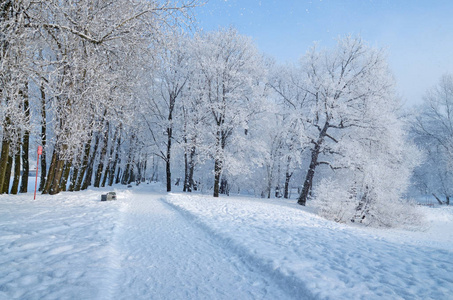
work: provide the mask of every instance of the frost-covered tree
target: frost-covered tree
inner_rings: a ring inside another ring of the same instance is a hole
[[[205,126],[212,142],[211,155],[214,161],[214,196],[219,197],[222,173],[227,170],[233,173],[245,168],[238,162],[242,155],[236,155],[238,149],[245,149],[241,153],[245,152],[246,137],[249,119],[255,116],[259,110],[260,102],[262,96],[264,71],[261,57],[249,38],[238,34],[233,28],[209,33],[204,33],[196,35],[193,42],[195,63],[197,67],[195,74],[202,82],[204,108],[212,116]]]
[[[420,167],[416,169],[415,176],[416,183],[423,192],[433,195],[440,204],[450,204],[450,198],[453,194],[452,184],[453,176],[453,76],[450,74],[446,74],[440,79],[439,84],[429,90],[424,97],[424,103],[420,108],[420,112],[414,119],[412,128],[415,141],[425,152],[425,161]]]
[[[300,113],[303,114],[305,131],[311,145],[309,150],[310,154],[310,163],[303,184],[303,188],[298,200],[299,204],[304,205],[312,190],[315,173],[319,165],[326,165],[332,168],[337,168],[332,157],[337,155],[344,156],[344,153],[339,152],[338,146],[342,139],[350,129],[366,126],[367,120],[364,116],[364,110],[374,103],[385,104],[391,96],[392,82],[384,58],[383,53],[367,46],[360,38],[347,37],[338,41],[337,47],[332,50],[324,50],[318,51],[315,46],[301,59],[301,70],[304,74],[304,81],[301,89],[305,94]]]
[[[305,135],[309,142],[309,162],[298,203],[304,206],[310,195],[314,197],[324,210],[330,211],[332,204],[339,203],[338,208],[350,205],[345,216],[337,220],[359,220],[368,224],[391,225],[397,211],[402,213],[404,205],[401,198],[408,185],[410,175],[415,163],[411,158],[416,151],[407,143],[402,122],[398,119],[397,112],[399,105],[393,89],[393,79],[389,72],[383,53],[366,45],[360,38],[347,37],[338,41],[336,49],[318,51],[314,46],[301,61],[301,70],[304,80],[300,87],[304,94],[303,103],[299,107]],[[337,197],[330,197],[326,191],[339,186],[345,192]],[[315,174],[322,174],[323,181],[315,181]]]
[[[305,101],[307,98],[307,94],[305,90],[300,88],[303,86],[303,77],[300,70],[294,65],[290,64],[281,66],[272,66],[269,79],[268,84],[273,92],[273,96],[279,109],[274,110],[280,119],[280,123],[277,127],[279,130],[279,139],[281,140],[278,151],[278,164],[284,171],[284,198],[289,198],[289,193],[290,181],[294,172],[302,163],[302,152],[310,145],[305,134],[304,122],[305,118]]]
[[[170,192],[172,185],[171,167],[173,146],[178,129],[176,125],[180,116],[181,99],[185,88],[191,74],[191,70],[190,51],[188,51],[188,38],[180,34],[175,33],[162,50],[159,57],[158,64],[151,87],[152,91],[150,97],[146,101],[144,117],[148,125],[149,133],[153,142],[154,154],[163,159],[166,165],[166,181],[167,191]]]
[[[33,17],[30,27],[39,29],[46,44],[45,52],[51,54],[44,56],[51,60],[46,78],[48,87],[46,96],[53,101],[48,105],[52,110],[46,116],[54,120],[46,124],[53,124],[47,147],[53,149],[52,156],[43,192],[53,194],[64,188],[71,172],[74,191],[91,185],[93,177],[96,185],[100,184],[100,176],[103,172],[109,130],[111,126],[127,123],[134,119],[133,104],[138,85],[144,59],[153,59],[153,45],[158,44],[173,26],[178,26],[177,18],[181,17],[186,18],[185,12],[193,5],[194,1],[177,2],[137,1],[79,1],[75,3],[56,1],[46,1],[35,5],[37,14]]]
[[[31,21],[29,15],[31,1],[13,1],[7,0],[0,2],[0,117],[2,142],[0,164],[0,193],[9,193],[10,174],[12,174],[13,156],[15,166],[12,193],[18,193],[20,171],[23,173],[20,192],[27,192],[28,161],[30,122],[29,82],[33,73],[30,66],[36,46],[33,42],[35,30],[29,26]]]

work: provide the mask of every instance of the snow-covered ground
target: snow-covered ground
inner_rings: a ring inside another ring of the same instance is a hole
[[[0,195],[0,299],[453,299],[453,209],[446,207],[437,208],[421,207],[426,215],[426,227],[420,231],[386,230],[347,226],[322,219],[291,201],[227,197],[215,199],[206,195],[168,194],[160,192],[157,185],[143,185],[130,189],[117,186],[118,201],[100,202],[100,194],[110,189],[96,189],[75,193],[64,193],[54,196],[39,195],[34,202],[32,193],[16,196]]]

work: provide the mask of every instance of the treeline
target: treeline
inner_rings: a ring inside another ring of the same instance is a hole
[[[0,171],[0,186],[2,193],[26,192],[29,168],[30,137],[34,145],[43,145],[44,151],[41,160],[41,192],[54,194],[67,189],[74,191],[85,189],[90,185],[101,186],[115,182],[129,182],[139,175],[144,163],[137,161],[135,156],[140,156],[139,141],[136,135],[128,133],[133,130],[137,111],[135,92],[141,83],[136,80],[152,69],[156,54],[165,44],[166,36],[179,28],[179,21],[190,21],[189,13],[196,3],[192,1],[162,4],[158,1],[51,1],[1,0],[0,13],[1,72],[0,77],[2,144]],[[129,149],[124,154],[119,147],[126,143]],[[15,174],[9,191],[11,173]],[[116,167],[122,161],[121,167]],[[18,191],[19,180],[21,185]]]
[[[197,3],[162,4],[156,1],[3,1],[1,8],[1,101],[2,143],[0,173],[2,193],[27,192],[30,145],[42,145],[40,192],[52,194],[116,184],[127,184],[136,181],[165,179],[168,192],[178,183],[186,193],[195,190],[210,191],[215,195],[245,192],[264,197],[288,197],[296,191],[299,204],[304,205],[311,199],[322,215],[340,222],[359,222],[391,227],[400,214],[410,215],[405,195],[409,188],[433,194],[440,203],[449,202],[450,164],[445,163],[452,153],[449,135],[439,128],[450,129],[451,76],[443,78],[440,88],[428,93],[425,107],[403,118],[400,103],[395,93],[395,84],[382,50],[371,47],[359,37],[345,36],[331,49],[311,48],[298,63],[281,65],[260,53],[250,39],[232,28],[209,32],[185,30]],[[431,178],[442,178],[441,184]]]

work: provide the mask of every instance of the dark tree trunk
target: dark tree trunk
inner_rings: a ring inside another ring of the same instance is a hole
[[[167,192],[171,192],[171,155],[172,139],[173,127],[172,129],[173,116],[173,112],[175,105],[176,100],[176,96],[177,94],[170,93],[169,104],[169,108],[168,121],[170,125],[167,128],[167,149],[165,162],[166,164],[166,178]]]
[[[89,140],[86,144],[85,143],[84,149],[82,162],[80,167],[79,168],[79,172],[76,183],[74,189],[74,191],[80,191],[81,189],[82,184],[87,167],[90,154],[91,146],[91,136]]]
[[[58,150],[54,149],[52,156],[51,162],[47,173],[46,180],[42,193],[43,194],[47,194],[49,193],[55,172],[57,161],[57,151]]]
[[[216,144],[216,148],[218,152],[216,155],[214,165],[214,171],[215,175],[214,180],[214,192],[213,196],[215,197],[219,197],[220,189],[220,180],[223,166],[223,162],[220,157],[222,155],[221,153],[224,147],[224,139],[221,130],[217,130]],[[221,119],[217,122],[217,126],[219,126],[219,128],[222,123]]]
[[[10,193],[13,194],[17,194],[19,189],[19,185],[21,174],[20,175],[21,169],[21,158],[20,151],[17,151],[15,155],[14,156],[14,177],[13,182]]]
[[[308,171],[307,172],[301,194],[299,196],[298,200],[298,204],[305,206],[306,204],[307,199],[311,190],[314,176],[316,167],[317,167],[318,158],[320,151],[320,145],[318,144],[317,143],[311,153],[311,160]]]
[[[115,172],[117,168],[117,166],[120,162],[120,158],[119,156],[120,152],[121,140],[121,135],[122,127],[120,126],[119,136],[118,137],[116,147],[115,158],[113,162],[113,165],[111,170],[111,174],[109,180],[109,186],[112,186],[115,178]],[[118,170],[116,177],[115,183],[118,184],[119,182],[120,167]]]
[[[110,158],[109,160],[104,171],[104,173],[101,184],[100,185],[101,187],[105,187],[106,181],[107,183],[107,178],[110,177],[110,173],[111,163]]]
[[[124,173],[122,175],[121,180],[121,184],[125,185],[128,184],[129,174],[129,163],[127,163],[125,167]]]
[[[99,164],[98,164],[95,176],[94,187],[99,187],[101,182],[102,172],[104,168],[104,163],[108,145],[108,136],[109,126],[108,122],[107,122],[103,137],[103,144],[100,155]]]
[[[290,180],[292,176],[292,172],[290,173],[291,172],[286,172],[285,178],[284,193],[284,198],[287,199],[289,198],[289,186]]]
[[[194,167],[195,163],[194,162],[196,148],[193,146],[189,148],[191,149],[186,149],[186,150],[184,154],[185,170],[184,187],[184,192],[192,192],[194,185],[193,179]],[[187,140],[185,142],[187,145]]]
[[[5,175],[5,179],[3,184],[2,193],[5,194],[5,193],[8,194],[9,190],[11,175],[12,172],[13,158],[11,155],[8,155],[6,170]]]
[[[121,167],[118,167],[117,170],[115,180],[115,184],[118,184],[122,182],[122,174],[123,172]]]
[[[292,157],[288,156],[287,159],[286,169],[285,176],[284,194],[284,198],[287,199],[289,198],[289,186],[290,180],[292,176],[293,172],[290,172],[291,158]]]
[[[185,151],[184,156],[184,179],[183,192],[188,192],[190,191],[189,184],[189,175],[188,158],[187,151]]]
[[[229,187],[228,180],[224,177],[222,177],[220,183],[220,193],[229,196],[229,192],[230,188]]]
[[[121,180],[121,184],[129,184],[131,183],[134,172],[133,173],[134,165],[133,159],[134,151],[134,147],[136,139],[136,138],[135,134],[132,134],[130,141],[130,143],[128,155],[124,172]]]
[[[91,186],[92,180],[92,176],[93,172],[94,162],[96,158],[99,143],[100,137],[99,139],[99,134],[96,134],[94,148],[93,146],[93,151],[91,156],[86,170],[86,174],[83,183],[81,190],[85,190],[89,187],[87,186]]]
[[[141,177],[142,182],[146,181],[146,177],[147,167],[148,163],[147,162],[148,160],[146,159],[143,165],[142,179]]]
[[[130,180],[132,171],[131,166],[132,168],[132,146],[129,150],[129,154],[128,155],[126,164],[125,169],[122,176],[121,180],[121,184],[125,185],[130,183]]]
[[[52,182],[49,192],[50,195],[54,195],[59,193],[60,191],[60,181],[62,177],[65,161],[61,159],[58,159],[56,165]]]
[[[69,186],[68,191],[73,192],[75,188],[76,183],[78,176],[79,171],[79,167],[74,166],[73,171],[71,177],[70,185]]]
[[[195,149],[194,147],[192,152],[191,150],[191,156],[189,164],[189,192],[192,192],[192,190],[196,190],[194,183],[193,176],[194,178],[194,169],[195,165],[194,161]]]
[[[107,181],[107,177],[108,178],[110,179],[111,175],[109,174],[114,173],[114,169],[112,170],[113,161],[113,157],[116,141],[118,133],[118,129],[116,129],[114,134],[112,142],[110,147],[108,159],[108,162],[104,172],[103,181],[102,179],[101,187],[104,187]]]
[[[125,185],[131,183],[129,182],[130,176],[130,169],[132,162],[132,147],[130,147],[126,163],[125,169],[122,176],[121,180],[121,184]]]
[[[23,138],[22,149],[22,178],[20,188],[20,193],[26,193],[28,188],[29,161],[29,142],[30,134],[29,130],[25,130]],[[28,95],[28,85],[26,85],[25,90],[21,93],[24,100],[24,109],[27,125],[29,124],[30,120],[29,121],[30,115]]]
[[[153,182],[158,182],[159,180],[159,165],[160,159],[157,159],[155,154],[154,156],[153,154],[152,168],[152,172],[150,180]]]
[[[20,188],[20,193],[26,193],[28,189],[28,185],[29,165],[29,132],[27,129],[24,134],[22,146],[22,176]]]
[[[166,163],[166,180],[167,192],[171,192],[171,173],[170,156],[170,150],[167,145],[167,156],[165,161]]]
[[[214,182],[214,192],[213,196],[215,197],[219,197],[220,187],[220,180],[222,168],[222,163],[219,159],[215,159],[215,164],[214,169],[215,173]]]
[[[47,164],[46,161],[46,125],[46,99],[45,95],[44,84],[42,83],[40,88],[41,96],[41,115],[42,119],[41,134],[41,144],[43,148],[42,154],[41,157],[41,171],[40,182],[39,191],[43,191],[46,179]]]
[[[72,165],[73,164],[69,161],[67,161],[64,166],[61,180],[60,181],[60,188],[59,186],[60,191],[66,191],[67,187],[68,177],[69,179],[70,172]]]
[[[1,152],[0,163],[0,192],[1,192],[3,185],[4,182],[6,178],[6,172],[8,161],[10,146],[10,142],[5,131],[6,125],[4,128]]]
[[[129,166],[129,174],[127,182],[127,184],[131,184],[131,183],[136,181],[135,170],[134,165],[132,162]]]
[[[327,133],[327,129],[329,128],[329,123],[327,120],[319,135],[318,139],[315,143],[315,145],[311,152],[311,159],[308,171],[307,172],[303,186],[302,191],[298,199],[298,204],[305,206],[308,198],[311,192],[315,170],[318,165],[318,159],[320,152],[322,144]]]

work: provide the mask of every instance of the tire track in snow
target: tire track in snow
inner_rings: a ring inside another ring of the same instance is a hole
[[[112,277],[115,281],[112,286],[114,292],[108,292],[109,299],[286,299],[291,298],[271,278],[244,261],[244,257],[236,254],[218,240],[197,226],[172,206],[163,200],[163,195],[151,194],[141,194],[135,191],[131,198],[119,236],[116,240],[116,250],[119,254],[119,272]]]
[[[273,281],[280,289],[297,299],[318,299],[306,286],[306,284],[297,277],[280,269],[279,267],[274,265],[272,260],[268,260],[261,259],[244,246],[227,237],[221,235],[211,228],[192,213],[179,206],[175,205],[164,198],[161,198],[164,202],[185,217],[189,221],[204,231],[217,241],[217,244],[221,247],[235,253],[240,257],[242,262],[257,273],[261,273],[263,277],[266,277]],[[226,206],[221,209],[227,213],[228,209]]]

